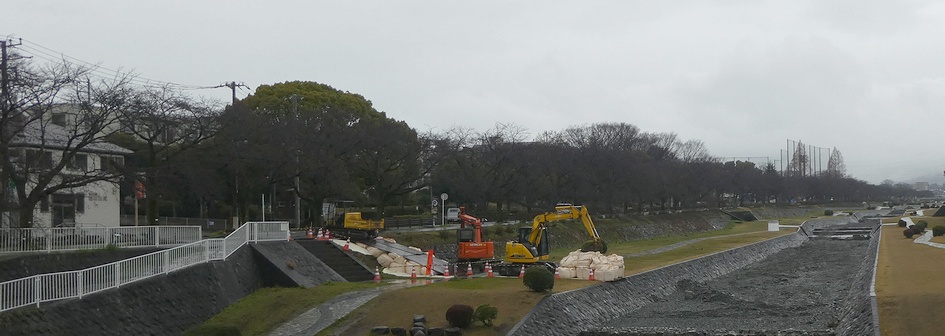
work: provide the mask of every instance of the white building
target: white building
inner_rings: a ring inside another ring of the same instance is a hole
[[[24,128],[10,144],[10,157],[19,171],[40,172],[58,165],[67,150],[76,153],[65,165],[61,172],[55,176],[49,185],[55,185],[66,179],[114,173],[124,162],[123,155],[130,154],[130,150],[97,139],[81,146],[77,151],[75,130],[70,130],[53,123],[34,122]],[[120,226],[120,201],[118,179],[95,181],[78,186],[62,189],[44,197],[33,211],[33,227],[92,226]],[[0,222],[3,228],[19,226],[14,213],[5,213]],[[41,173],[30,173],[26,180],[26,190],[31,190],[36,186],[38,177]]]

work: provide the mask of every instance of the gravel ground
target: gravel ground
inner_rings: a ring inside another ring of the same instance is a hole
[[[677,283],[677,291],[664,299],[646,306],[604,326],[603,330],[617,331],[621,335],[651,335],[655,332],[661,335],[683,334],[690,335],[742,334],[747,335],[783,334],[788,330],[800,331],[805,335],[827,334],[838,323],[838,312],[849,291],[849,279],[855,275],[868,250],[869,240],[846,241],[826,240],[812,240],[799,247],[784,250],[760,262],[706,283],[684,280]]]

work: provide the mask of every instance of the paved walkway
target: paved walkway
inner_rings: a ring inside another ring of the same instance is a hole
[[[914,243],[919,243],[928,245],[933,247],[940,248],[945,248],[945,244],[937,243],[929,241],[933,238],[933,234],[932,230],[927,230],[919,237],[914,240]]]
[[[404,282],[366,290],[344,293],[318,306],[305,312],[285,323],[268,334],[271,336],[278,336],[313,335],[321,331],[359,307],[386,291],[415,286],[425,285],[427,281],[419,281],[415,284],[405,281]]]

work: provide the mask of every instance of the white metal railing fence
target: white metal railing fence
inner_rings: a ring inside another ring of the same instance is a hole
[[[225,238],[201,240],[162,251],[155,252],[120,261],[81,270],[44,274],[0,283],[0,312],[44,302],[70,298],[81,298],[86,295],[121,286],[134,282],[213,260],[223,260],[244,245],[251,242],[265,241],[288,240],[290,232],[288,222],[248,222]]]
[[[202,229],[198,226],[139,226],[137,227],[76,227],[54,228],[14,228],[0,229],[0,254],[7,253],[64,251],[91,249],[100,249],[113,245],[117,247],[144,247],[148,246],[165,247],[191,243],[202,239]]]

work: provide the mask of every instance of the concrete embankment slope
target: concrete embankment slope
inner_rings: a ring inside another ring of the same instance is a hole
[[[233,303],[260,288],[263,280],[251,248],[244,246],[224,261],[206,263],[98,293],[81,298],[42,304],[39,308],[27,307],[0,314],[0,335],[179,335],[187,329],[196,326]]]
[[[299,244],[293,241],[286,242],[262,242],[250,245],[258,258],[257,262],[262,268],[266,286],[277,286],[292,287],[299,286],[307,288],[316,286],[330,281],[339,282],[345,282],[346,280],[322,261]]]
[[[706,282],[764,259],[771,255],[788,248],[797,247],[809,240],[807,234],[816,228],[856,222],[858,217],[835,217],[809,221],[804,225],[805,230],[735,249],[721,252],[690,261],[665,267],[626,278],[620,281],[605,283],[582,289],[550,295],[540,302],[509,335],[559,334],[572,335],[598,327],[605,323],[663,298],[675,292],[680,281]],[[858,308],[844,309],[844,317],[855,319],[862,314],[862,309]]]

